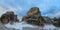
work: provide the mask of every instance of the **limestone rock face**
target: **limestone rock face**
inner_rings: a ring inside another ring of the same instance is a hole
[[[1,16],[1,22],[4,23],[12,22],[19,21],[17,19],[17,15],[13,14],[15,13],[11,11],[12,12],[7,12]]]
[[[32,7],[27,13],[27,15],[31,16],[32,15],[41,15],[41,14],[38,7]]]
[[[21,21],[23,21],[34,16],[34,18],[37,17],[41,16],[41,14],[38,7],[32,7],[27,13],[27,15],[22,18],[25,19]]]
[[[38,7],[32,7],[27,13],[27,15],[22,18],[22,21],[26,21],[28,23],[38,25],[42,25],[44,20],[42,16],[41,17],[41,12],[40,12]]]

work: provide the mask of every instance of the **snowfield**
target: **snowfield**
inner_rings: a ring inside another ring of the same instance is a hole
[[[5,25],[7,28],[14,28],[20,30],[55,30],[53,29],[57,30],[60,30],[60,29],[56,27],[51,24],[47,25],[44,25],[44,27],[35,26],[35,25],[28,24],[25,22],[17,22],[11,25],[10,23],[9,23]]]

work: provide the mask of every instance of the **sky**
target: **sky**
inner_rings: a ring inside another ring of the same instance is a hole
[[[43,16],[55,17],[59,17],[60,15],[60,0],[0,0],[0,16],[4,13],[8,11],[13,11],[20,17],[21,17],[25,16],[27,12],[28,12],[31,7],[38,7],[40,9],[42,17]]]

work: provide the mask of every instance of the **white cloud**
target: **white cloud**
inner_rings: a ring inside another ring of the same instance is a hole
[[[7,10],[2,6],[0,6],[0,16],[6,12]]]
[[[0,6],[0,16],[8,11],[12,11],[16,14],[18,13],[16,12],[22,11],[22,8],[19,6],[16,7],[16,8],[12,6],[10,6],[7,8],[3,7],[5,6]]]
[[[50,15],[50,17],[60,17],[60,11],[55,13]]]

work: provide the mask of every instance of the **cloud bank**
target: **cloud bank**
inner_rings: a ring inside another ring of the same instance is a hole
[[[26,15],[27,11],[30,11],[28,10],[32,7],[39,7],[41,12],[42,16],[46,16],[55,17],[59,17],[60,13],[59,14],[60,10],[60,0],[0,0],[0,6],[4,6],[1,8],[0,9],[3,9],[1,11],[1,15],[3,11],[9,11],[7,10],[12,11],[13,11],[17,14],[19,15],[17,16],[21,16],[21,17],[25,15]]]

